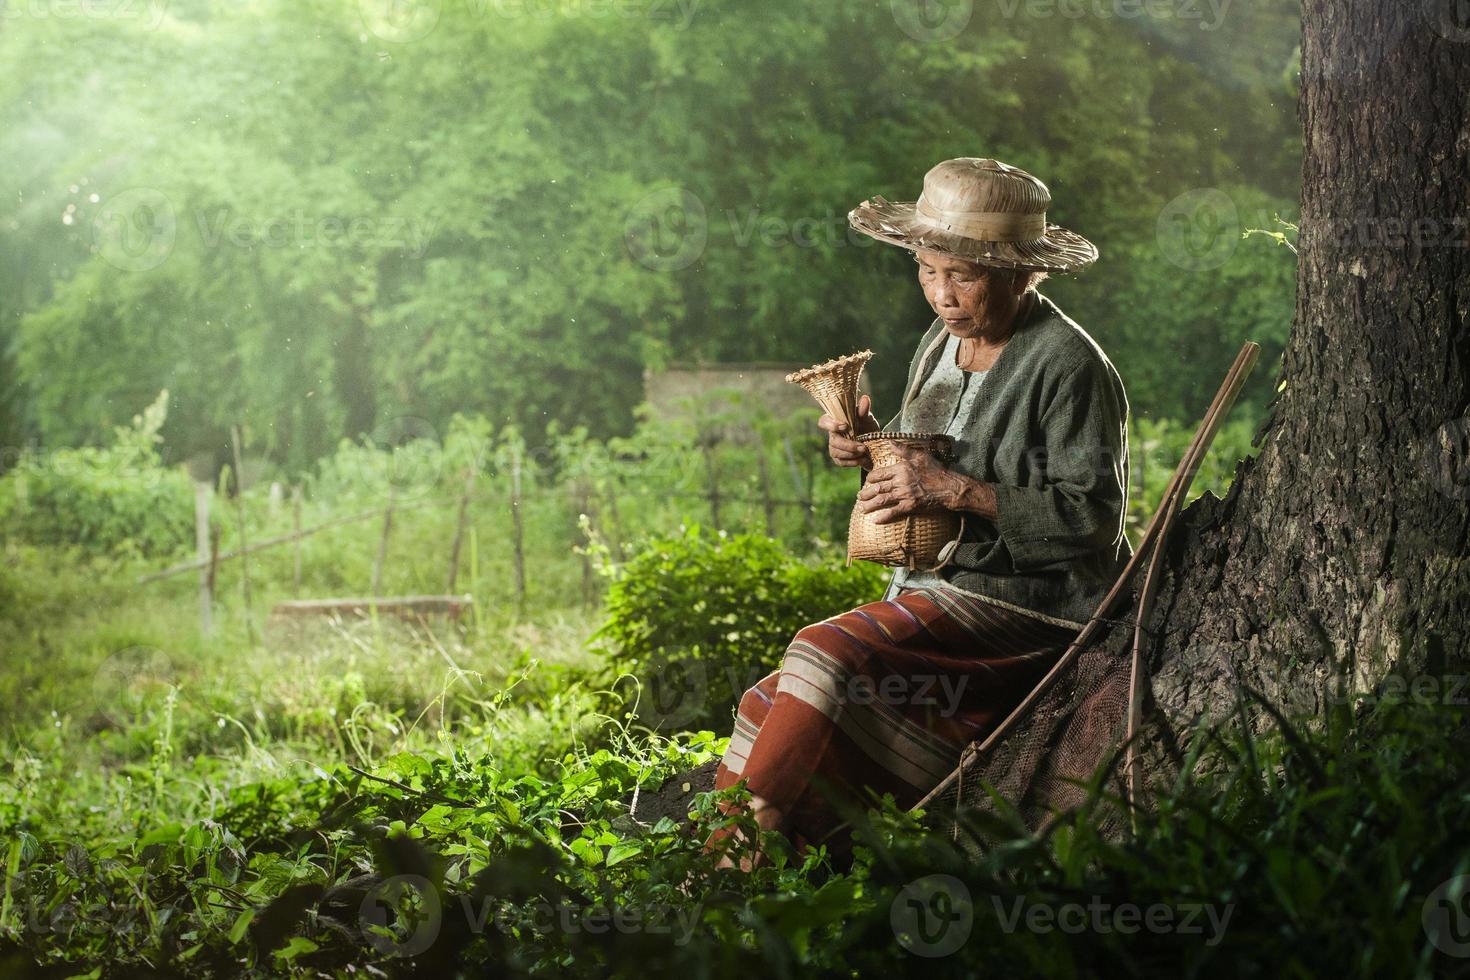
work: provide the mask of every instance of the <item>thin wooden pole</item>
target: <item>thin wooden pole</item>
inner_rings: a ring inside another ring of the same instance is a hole
[[[238,536],[240,541],[242,597],[248,638],[253,645],[256,641],[255,627],[253,622],[250,579],[248,561],[246,557],[248,546],[244,498],[244,479],[242,438],[239,424],[232,426],[231,437],[235,469],[236,506],[239,526]]]
[[[811,493],[803,486],[793,447],[789,435],[783,435],[782,439],[783,449],[791,473],[794,495],[798,502],[802,505],[803,521],[808,535],[814,533],[815,527],[815,517]]]
[[[1107,616],[1147,554],[1153,551],[1156,540],[1165,530],[1165,519],[1177,490],[1180,495],[1192,480],[1201,452],[1195,452],[1202,445],[1207,446],[1224,417],[1224,409],[1233,400],[1258,355],[1259,346],[1247,341],[1215,396],[1201,425],[1166,489],[1163,502],[1151,519],[1140,545],[1092,616],[1051,669],[1022,701],[978,747],[971,743],[957,768],[924,797],[914,808],[923,808],[949,788],[970,767],[1013,729],[1055,683],[1066,669],[1087,646],[1099,625]]]
[[[470,567],[470,589],[472,595],[478,591],[479,577],[479,556],[477,528],[471,524],[469,529]],[[472,603],[472,614],[475,627],[478,629],[480,625],[479,603]]]
[[[478,473],[478,465],[472,464],[468,470],[462,494],[460,498],[449,563],[447,592],[451,593],[455,591],[459,568],[461,551],[467,523],[469,505]]]
[[[768,466],[765,454],[764,440],[757,439],[756,446],[758,478],[762,500],[765,526],[765,532],[768,537],[775,537],[776,531],[776,517]]]
[[[521,450],[518,442],[512,445],[511,491],[512,544],[513,573],[517,606],[523,608],[526,595],[526,586],[524,560],[524,527],[521,509],[522,502],[521,485]]]
[[[209,545],[209,559],[206,569],[208,599],[212,607],[215,595],[220,555],[219,551],[220,537],[220,529],[218,525],[211,525],[209,532],[210,536]]]
[[[815,453],[807,453],[805,456],[804,465],[806,481],[806,491],[807,511],[809,515],[809,524],[814,527],[816,518],[816,503],[814,467]]]
[[[609,543],[615,555],[621,558],[623,554],[623,541],[622,524],[617,503],[621,488],[617,485],[616,476],[608,476],[610,487],[604,495],[607,505],[609,520]]]
[[[706,465],[707,487],[707,495],[711,513],[712,526],[716,531],[722,527],[721,514],[721,497],[718,465],[714,448],[714,436],[703,441],[702,447]]]
[[[372,574],[371,594],[374,599],[381,595],[382,576],[384,571],[393,524],[394,514],[396,503],[396,485],[390,483],[388,505],[384,512],[384,517],[378,550],[375,559]]]
[[[200,575],[198,596],[200,632],[207,637],[213,633],[212,616],[212,587],[210,565],[211,558],[210,501],[212,490],[212,482],[195,480],[196,553],[202,564]]]
[[[301,523],[302,516],[303,490],[302,485],[298,484],[293,487],[292,493],[294,554],[293,558],[293,596],[299,598],[301,589],[302,573],[302,550],[301,541],[303,537]]]
[[[1130,672],[1130,693],[1127,719],[1125,768],[1133,823],[1136,832],[1138,811],[1141,804],[1142,776],[1141,755],[1137,750],[1137,734],[1141,719],[1147,669],[1144,654],[1144,630],[1160,578],[1158,574],[1168,532],[1181,509],[1189,486],[1218,430],[1254,365],[1259,353],[1259,346],[1248,342],[1242,348],[1217,400],[1219,406],[1206,420],[1203,438],[1196,437],[1182,465],[1185,477],[1163,503],[1164,522],[1151,556],[1137,605]]]
[[[590,545],[594,534],[593,523],[594,519],[590,488],[586,479],[579,477],[576,481],[576,503],[578,531],[575,536],[580,553],[583,605],[591,607],[595,592],[592,560],[588,548],[582,545]],[[580,530],[582,514],[587,516],[588,528],[585,540]]]

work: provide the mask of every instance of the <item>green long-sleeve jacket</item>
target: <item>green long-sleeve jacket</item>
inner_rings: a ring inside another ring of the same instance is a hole
[[[1126,394],[1119,373],[1094,339],[1040,294],[988,372],[957,443],[953,471],[995,485],[999,513],[995,522],[971,513],[950,562],[940,573],[951,586],[1078,629],[1089,619],[1133,553],[1123,530],[1129,482]],[[937,318],[922,339],[910,366],[904,401],[912,399],[936,363],[946,336],[943,321]],[[883,429],[895,432],[902,410]]]

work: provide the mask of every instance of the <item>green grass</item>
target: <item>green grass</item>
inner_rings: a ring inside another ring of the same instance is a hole
[[[697,829],[631,821],[624,800],[720,753],[724,731],[651,733],[629,718],[628,691],[589,641],[606,614],[580,603],[578,555],[551,558],[532,616],[505,599],[503,553],[466,577],[480,612],[460,625],[362,621],[268,624],[263,611],[292,591],[287,553],[252,564],[254,633],[246,626],[237,567],[222,573],[213,635],[199,634],[192,576],[137,587],[141,565],[10,541],[0,564],[0,695],[7,706],[0,735],[1,975],[185,976],[520,975],[842,976],[921,971],[928,975],[1400,977],[1465,974],[1469,961],[1438,950],[1430,926],[1438,890],[1469,870],[1470,785],[1463,760],[1464,708],[1379,699],[1371,711],[1294,720],[1284,733],[1252,738],[1229,727],[1195,734],[1196,773],[1162,790],[1160,807],[1128,842],[1098,838],[1084,809],[1039,838],[998,817],[973,814],[932,828],[883,806],[858,818],[860,847],[852,864],[776,850],[777,862],[750,876],[716,869],[701,841],[728,820],[710,796],[696,802]],[[660,636],[685,630],[704,654],[725,607],[700,599],[692,560],[666,544],[636,566],[668,578]],[[306,593],[323,594],[365,579],[377,540],[371,526],[313,538],[303,550]],[[393,592],[442,574],[435,547],[445,527],[405,523]],[[1121,934],[1106,917],[1128,907],[1172,917],[1170,927]],[[1109,911],[1077,930],[1057,918],[1094,905]],[[1188,909],[1209,933],[1178,928]],[[545,543],[564,531],[549,511]]]

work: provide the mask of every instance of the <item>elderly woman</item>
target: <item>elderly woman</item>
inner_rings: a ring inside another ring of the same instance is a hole
[[[827,415],[820,419],[834,463],[866,470],[858,505],[880,523],[933,507],[960,512],[966,520],[937,570],[896,572],[883,599],[802,629],[787,649],[781,668],[744,694],[715,787],[746,781],[756,822],[800,844],[822,842],[838,825],[841,806],[885,793],[909,807],[952,770],[967,743],[982,738],[1012,710],[1061,654],[1112,585],[1133,552],[1122,530],[1128,487],[1127,400],[1119,374],[1095,340],[1034,288],[1050,272],[1072,272],[1096,260],[1096,248],[1082,237],[1045,221],[1050,195],[1040,179],[991,159],[960,158],[930,169],[917,203],[866,201],[848,215],[857,231],[913,251],[920,286],[936,316],[916,348],[900,410],[883,431],[950,434],[956,441],[953,463],[945,467],[924,451],[909,451],[898,464],[875,469],[858,435],[881,428],[862,397],[857,433]]]

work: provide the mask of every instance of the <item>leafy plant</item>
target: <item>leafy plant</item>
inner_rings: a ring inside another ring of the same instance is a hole
[[[36,544],[73,547],[88,555],[128,558],[173,554],[193,539],[192,489],[188,476],[181,470],[161,467],[158,454],[159,432],[167,417],[168,391],[164,391],[127,426],[116,426],[111,446],[28,452],[0,484],[0,525],[14,538]]]
[[[887,571],[864,562],[847,569],[831,558],[810,562],[794,557],[787,548],[763,536],[714,533],[692,525],[681,534],[653,541],[617,571],[606,598],[606,621],[596,636],[612,673],[631,676],[643,689],[637,708],[642,719],[662,727],[728,726],[732,709],[746,688],[779,665],[781,653],[799,628],[879,598]]]

